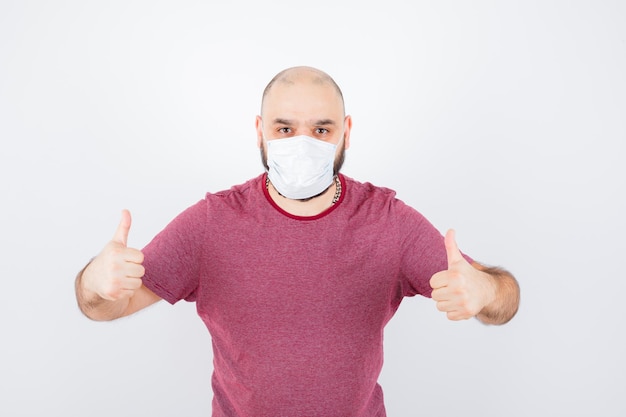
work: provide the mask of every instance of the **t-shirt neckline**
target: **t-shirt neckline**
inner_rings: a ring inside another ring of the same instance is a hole
[[[267,172],[262,175],[260,183],[264,195],[273,208],[283,215],[292,219],[302,221],[306,221],[317,220],[327,216],[335,210],[342,202],[346,194],[347,190],[345,178],[342,174],[338,174],[338,177],[341,184],[341,194],[337,202],[325,210],[318,214],[313,216],[300,216],[289,213],[283,209],[272,199],[266,186]]]

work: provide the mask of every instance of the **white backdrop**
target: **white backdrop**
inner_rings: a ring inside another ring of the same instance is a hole
[[[208,1],[1,1],[0,6],[0,117],[1,275],[0,416],[137,416],[210,416],[211,341],[192,304],[158,304],[135,316],[112,323],[93,323],[83,317],[74,303],[74,274],[112,237],[122,208],[130,208],[134,219],[129,244],[141,248],[177,214],[205,194],[238,184],[261,172],[254,127],[263,88],[275,73],[293,65],[312,65],[328,72],[342,87],[354,125],[345,174],[397,190],[399,197],[426,215],[441,231],[454,226],[461,249],[483,262],[505,266],[517,275],[523,292],[519,315],[505,327],[485,327],[474,321],[448,322],[427,298],[406,299],[386,330],[384,371],[381,377],[389,416],[626,416],[626,372],[623,301],[626,289],[624,269],[626,118],[626,5],[620,1],[412,1],[358,2],[233,1],[228,6]]]

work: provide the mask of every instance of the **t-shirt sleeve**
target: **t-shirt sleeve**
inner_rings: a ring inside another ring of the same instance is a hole
[[[398,215],[401,240],[401,275],[404,296],[412,296],[419,294],[431,298],[432,289],[430,285],[430,279],[437,272],[447,269],[447,256],[443,236],[424,216],[414,209],[397,200]],[[464,254],[463,255],[468,261],[472,261],[470,257]]]
[[[202,253],[206,216],[206,200],[202,200],[181,213],[173,220],[143,249],[145,274],[143,278],[144,285],[160,297],[173,304],[180,300],[195,301],[201,271],[202,259]]]

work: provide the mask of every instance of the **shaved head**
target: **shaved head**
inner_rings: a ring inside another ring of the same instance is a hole
[[[340,88],[333,79],[329,75],[322,71],[312,67],[303,66],[299,66],[286,69],[277,74],[268,84],[263,92],[261,109],[261,113],[263,113],[263,108],[266,98],[276,84],[282,84],[286,86],[299,84],[300,83],[307,83],[316,84],[322,86],[326,85],[334,88],[340,99],[343,107],[343,95]]]
[[[345,115],[345,109],[342,92],[333,79],[323,71],[309,67],[301,66],[286,69],[277,74],[269,83],[263,93],[261,112],[256,118],[257,144],[260,149],[263,165],[268,171],[267,158],[267,142],[299,136],[305,136],[332,144],[337,146],[334,170],[336,175],[339,171],[344,159],[344,152],[349,146],[349,140],[352,123],[350,116]]]

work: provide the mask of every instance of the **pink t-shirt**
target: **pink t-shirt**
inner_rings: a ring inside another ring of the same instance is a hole
[[[429,281],[433,274],[448,267],[442,235],[419,213],[395,198],[395,192],[340,175],[343,190],[340,200],[323,214],[305,218],[289,215],[273,203],[265,187],[265,174],[240,185],[206,197],[180,214],[144,249],[146,273],[143,284],[172,304],[182,299],[196,302],[198,313],[212,336],[214,361],[213,386],[213,417],[295,417],[318,416],[385,417],[382,389],[377,382],[383,362],[383,328],[396,311],[403,297],[419,294],[429,297],[431,293]]]

